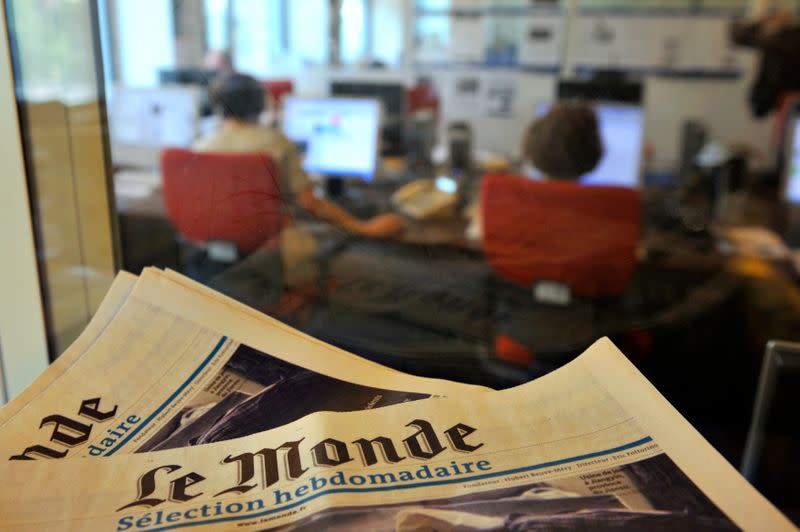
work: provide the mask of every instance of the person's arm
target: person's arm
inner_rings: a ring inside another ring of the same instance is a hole
[[[299,153],[293,145],[286,152],[286,168],[296,204],[312,216],[333,224],[351,233],[372,238],[382,238],[392,236],[402,231],[405,227],[405,219],[395,214],[386,214],[364,221],[353,216],[343,209],[329,201],[315,196],[313,190],[313,186],[308,176],[302,168]]]
[[[391,236],[398,233],[405,228],[405,220],[396,214],[384,214],[365,221],[358,219],[330,201],[316,197],[313,192],[313,188],[309,186],[295,194],[295,199],[298,205],[311,215],[335,225],[351,233],[372,238],[379,238]]]

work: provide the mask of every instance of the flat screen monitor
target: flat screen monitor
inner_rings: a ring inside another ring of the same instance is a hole
[[[639,106],[616,103],[598,103],[593,104],[597,116],[603,148],[603,156],[595,169],[580,178],[581,184],[615,186],[638,188],[640,183],[644,123],[643,110]],[[537,115],[543,116],[550,107],[549,102],[538,105]]]
[[[210,116],[213,112],[213,108],[209,91],[210,85],[220,72],[214,70],[199,68],[174,68],[172,69],[161,69],[159,72],[159,83],[163,86],[191,86],[203,88],[200,94],[200,108],[202,116]]]
[[[128,88],[118,88],[114,90],[110,116],[111,136],[114,143],[136,146],[161,147],[191,147],[195,140],[198,129],[200,92],[197,88],[187,87],[163,87],[150,89]]]
[[[333,176],[358,177],[369,181],[374,175],[377,166],[378,152],[378,134],[380,123],[381,106],[376,100],[335,98],[321,99],[310,99],[289,97],[284,101],[283,129],[286,136],[295,142],[305,152],[304,169],[309,172]]]
[[[343,81],[332,81],[330,87],[331,95],[336,97],[361,98],[369,98],[376,99],[381,102],[386,122],[390,123],[404,118],[406,107],[406,90],[403,84],[395,83],[386,83]]]
[[[195,68],[174,68],[170,69],[163,69],[159,70],[159,83],[162,85],[196,85],[208,87],[211,82],[217,76],[218,71],[209,69]]]
[[[407,92],[405,86],[399,83],[383,83],[367,81],[350,81],[343,80],[330,82],[330,94],[335,97],[358,98],[369,98],[376,99],[382,104],[382,125],[380,133],[380,150],[383,155],[402,156],[406,153],[405,140],[405,122],[407,106]]]
[[[622,79],[615,79],[611,77],[582,80],[559,80],[557,87],[557,99],[576,99],[590,101],[599,101],[623,103],[635,105],[641,104],[643,96],[643,86],[641,82]]]
[[[800,118],[795,117],[789,126],[786,147],[786,158],[784,174],[785,190],[785,196],[787,201],[792,204],[796,205],[800,204]]]

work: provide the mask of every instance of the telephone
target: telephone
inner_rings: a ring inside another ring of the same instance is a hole
[[[402,187],[392,195],[392,204],[402,213],[416,220],[421,221],[451,217],[455,216],[457,203],[457,186],[452,179],[444,177],[433,179],[424,179],[416,180]]]

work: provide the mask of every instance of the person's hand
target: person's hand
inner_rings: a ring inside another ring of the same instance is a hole
[[[355,232],[362,236],[370,238],[386,238],[400,233],[406,226],[405,220],[401,217],[395,214],[389,214],[381,215],[360,223],[358,228]]]

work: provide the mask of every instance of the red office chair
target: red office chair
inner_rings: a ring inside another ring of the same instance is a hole
[[[270,105],[275,110],[280,109],[283,100],[285,96],[292,94],[294,89],[292,80],[285,79],[287,80],[275,80],[263,81],[262,85],[269,101]]]
[[[488,261],[499,276],[526,287],[538,281],[552,281],[569,285],[573,294],[581,296],[611,296],[620,294],[630,281],[636,266],[635,254],[641,226],[641,211],[640,196],[637,191],[615,187],[583,186],[575,183],[561,182],[539,183],[513,176],[491,175],[485,177],[482,184],[483,248]]]
[[[504,175],[487,175],[482,182],[483,251],[498,280],[490,282],[491,308],[506,308],[507,319],[488,332],[497,357],[520,364],[532,363],[542,353],[547,353],[551,361],[561,361],[581,350],[605,332],[597,314],[600,296],[619,296],[629,283],[636,267],[636,250],[641,224],[640,195],[635,190],[611,187],[592,187],[566,182],[537,183],[520,177]],[[557,288],[566,284],[571,301],[561,307],[536,303],[532,290],[541,281],[553,282]]]
[[[263,154],[244,153],[238,154],[202,153],[181,149],[167,149],[162,154],[161,161],[164,199],[168,217],[184,238],[198,245],[211,241],[226,241],[235,245],[239,253],[250,253],[272,238],[277,236],[284,224],[284,213],[281,202],[281,194],[276,166],[271,158]]]
[[[413,117],[417,113],[424,111],[430,111],[438,120],[440,108],[440,100],[433,86],[426,84],[422,84],[407,90],[407,112],[409,117]]]

